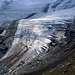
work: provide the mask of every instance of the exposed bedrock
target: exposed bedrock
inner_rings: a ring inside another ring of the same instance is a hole
[[[5,23],[7,22],[3,23],[3,27],[0,27],[0,58],[6,53],[11,46],[12,42],[14,38],[15,33],[17,29],[17,21],[13,21],[10,23],[11,22]],[[8,25],[5,25],[6,24]],[[1,26],[2,26],[2,25],[1,24]]]

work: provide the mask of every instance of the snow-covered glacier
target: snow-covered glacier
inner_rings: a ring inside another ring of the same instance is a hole
[[[53,15],[60,16],[58,15],[63,16],[62,14],[67,15],[69,14],[65,14],[67,10],[68,13],[72,13],[73,17],[75,12],[74,9],[75,11],[75,1],[73,0],[66,0],[68,1],[64,0],[37,0],[39,1],[33,0],[1,0],[0,3],[0,17],[1,15],[0,20],[11,20],[18,19],[27,18],[30,14],[35,16],[31,17],[34,18],[39,18],[44,16],[44,17]]]
[[[38,13],[42,12],[44,8],[47,4],[48,3],[52,2],[48,0],[43,0],[45,1],[41,0],[42,1],[38,0],[39,1],[31,0],[1,0],[0,3],[0,14],[1,12],[0,16],[1,16],[0,20],[4,20],[2,19],[7,20],[8,19],[9,20],[18,19],[27,17],[29,14],[34,13]]]

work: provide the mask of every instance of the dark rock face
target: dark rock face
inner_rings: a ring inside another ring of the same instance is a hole
[[[66,35],[68,39],[71,39],[68,41],[73,41],[75,38],[75,21],[72,23],[68,24],[65,35]]]
[[[2,34],[3,30],[4,29],[0,29],[0,34]]]
[[[33,13],[29,15],[24,19],[27,19],[35,15],[36,14],[38,13]]]
[[[50,3],[48,3],[43,10],[43,12],[47,12],[50,5]]]
[[[5,27],[0,27],[0,34],[2,34],[4,30],[6,31],[5,35],[1,36],[3,35],[0,35],[0,54],[1,52],[0,58],[7,52],[11,45],[13,40],[14,35],[16,31],[17,27],[16,21],[13,21],[10,25],[9,27],[8,24],[6,29],[6,27],[4,28]],[[8,39],[11,37],[13,39]],[[11,29],[14,28],[14,30]]]

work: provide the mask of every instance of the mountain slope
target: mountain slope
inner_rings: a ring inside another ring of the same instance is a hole
[[[27,74],[31,75],[31,73],[32,72],[33,74],[32,75],[36,75],[34,72],[42,71],[49,67],[51,69],[62,63],[64,63],[64,61],[68,60],[68,59],[75,51],[75,20],[73,17],[75,16],[75,4],[74,0],[37,0],[1,0],[0,5],[0,43],[0,64],[0,75],[16,75]],[[74,19],[74,21],[72,20]]]

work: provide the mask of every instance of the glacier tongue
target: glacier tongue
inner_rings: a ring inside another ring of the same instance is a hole
[[[48,20],[44,19],[31,19],[29,20],[25,19],[21,19],[23,20],[19,20],[19,22],[17,30],[14,37],[14,42],[13,40],[12,46],[5,56],[3,57],[5,58],[10,56],[17,52],[17,51],[21,49],[17,49],[23,47],[23,46],[27,46],[22,50],[28,49],[28,52],[27,50],[26,56],[27,56],[26,60],[27,59],[29,58],[30,59],[28,55],[29,54],[27,54],[28,53],[33,57],[41,54],[45,52],[48,52],[49,48],[49,45],[48,44],[52,43],[52,40],[55,35],[56,39],[55,37],[54,40],[59,41],[63,38],[66,36],[64,36],[65,32],[61,30],[61,31],[58,32],[56,28],[55,21],[54,21],[47,19]],[[61,25],[61,29],[63,24],[59,22],[60,23],[57,23]],[[53,43],[53,45],[56,45],[56,43]],[[52,34],[54,33],[57,35]],[[59,26],[58,27],[59,29]]]
[[[1,69],[1,73],[7,72],[7,74],[11,73],[13,75],[17,72],[17,74],[21,74],[21,73],[26,71],[28,73],[32,71],[34,71],[41,68],[39,67],[40,65],[41,66],[43,67],[43,65],[41,65],[41,63],[45,64],[47,60],[50,62],[52,62],[55,57],[57,58],[59,56],[60,58],[60,55],[65,51],[59,48],[63,47],[67,45],[67,36],[65,35],[66,33],[67,24],[66,26],[62,21],[57,21],[59,22],[46,18],[41,19],[43,18],[39,19],[22,19],[17,21],[19,21],[17,29],[15,33],[13,42],[12,43],[11,47],[7,53],[5,55],[0,61],[2,65],[0,65],[2,69],[3,68],[4,68],[3,72]],[[8,69],[6,70],[7,69],[3,67],[4,64],[6,68],[7,67]],[[7,63],[2,63],[5,61]],[[9,63],[7,66],[8,61]],[[48,61],[47,64],[49,64]],[[39,63],[39,65],[38,67],[37,64],[38,65]],[[58,55],[56,54],[59,53]],[[37,67],[37,68],[36,67],[35,69],[36,65]],[[9,70],[9,73],[8,71]]]

